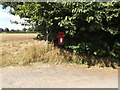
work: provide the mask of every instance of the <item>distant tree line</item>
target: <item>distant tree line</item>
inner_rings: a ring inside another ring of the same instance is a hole
[[[23,30],[16,29],[18,30],[12,29],[10,30],[9,28],[5,28],[5,29],[0,28],[0,32],[13,33],[23,33],[30,32],[34,32],[32,28],[27,28],[29,29],[26,28],[21,29]]]

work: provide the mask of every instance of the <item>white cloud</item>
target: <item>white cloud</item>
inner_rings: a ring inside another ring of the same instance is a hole
[[[20,17],[19,16],[15,16],[3,11],[0,11],[0,28],[4,28],[3,29],[7,27],[7,28],[12,29],[18,29],[23,30],[21,29],[25,27],[26,26],[22,26],[19,24],[13,24],[9,21],[11,20],[12,21],[24,22],[24,19],[20,19]]]
[[[24,19],[20,19],[20,18],[17,14],[17,16],[4,12],[1,12],[0,10],[0,19],[7,18],[8,18],[12,20],[17,20],[24,21]]]
[[[0,18],[5,18],[16,19],[20,19],[20,17],[19,16],[15,16],[8,13],[2,12],[0,10]]]
[[[18,30],[17,29],[21,30],[25,27],[18,24],[7,24],[6,27],[9,27],[10,31],[12,29]]]

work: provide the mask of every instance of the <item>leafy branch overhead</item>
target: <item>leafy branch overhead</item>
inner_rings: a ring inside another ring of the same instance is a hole
[[[111,56],[119,58],[120,56],[119,49],[120,51],[119,43],[120,45],[120,1],[116,2],[55,2],[31,2],[33,3],[28,2],[22,3],[24,2],[14,2],[2,3],[4,9],[8,6],[9,6],[14,9],[10,9],[10,13],[14,15],[19,15],[21,19],[22,18],[26,18],[27,25],[33,26],[35,30],[40,32],[44,35],[46,34],[46,30],[48,30],[50,34],[51,39],[56,43],[57,41],[57,34],[60,30],[61,31],[65,32],[65,45],[63,45],[67,48],[70,48],[77,53],[84,53],[93,55],[98,56]],[[112,52],[113,49],[115,49],[115,52]],[[118,45],[117,47],[116,49],[116,45]],[[111,52],[113,53],[115,54],[111,54]]]

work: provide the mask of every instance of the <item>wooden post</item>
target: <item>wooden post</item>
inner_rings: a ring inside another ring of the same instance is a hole
[[[47,35],[46,38],[46,49],[48,49],[48,38],[49,34],[48,36],[48,30],[46,30]]]

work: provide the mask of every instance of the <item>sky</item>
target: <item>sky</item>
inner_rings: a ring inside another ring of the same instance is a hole
[[[22,26],[19,24],[12,24],[10,21],[10,20],[15,21],[24,22],[24,19],[20,19],[20,18],[21,17],[12,15],[9,13],[10,7],[6,8],[7,9],[2,9],[2,5],[0,5],[0,28],[6,29],[4,28],[9,28],[10,31],[12,29],[17,30],[17,29],[21,30],[26,26]]]

